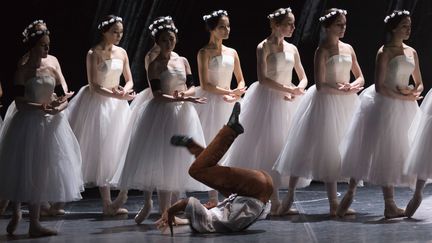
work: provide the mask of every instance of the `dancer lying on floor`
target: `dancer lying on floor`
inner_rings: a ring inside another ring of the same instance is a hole
[[[240,168],[221,166],[218,163],[238,135],[244,132],[243,128],[238,120],[240,109],[240,103],[236,102],[228,122],[219,132],[206,149],[196,143],[189,137],[176,135],[172,137],[171,143],[176,146],[184,146],[197,157],[189,169],[189,174],[197,180],[216,190],[227,198],[217,206],[211,209],[205,208],[198,199],[191,197],[180,200],[163,213],[162,217],[156,222],[158,228],[163,232],[169,227],[173,236],[174,215],[180,211],[184,211],[191,227],[195,231],[200,233],[219,232],[234,232],[244,230],[254,223],[257,219],[262,219],[266,217],[270,208],[270,204],[269,199],[273,191],[273,182],[271,178],[267,173],[263,171]]]

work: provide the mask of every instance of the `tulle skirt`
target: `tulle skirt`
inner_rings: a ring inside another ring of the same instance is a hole
[[[229,166],[246,168],[263,170],[270,173],[274,179],[274,173],[272,170],[273,165],[277,158],[285,142],[291,123],[292,118],[297,108],[302,97],[298,97],[293,101],[284,100],[284,93],[269,88],[257,82],[251,85],[241,103],[240,123],[243,125],[245,132],[238,137],[229,150],[224,165]],[[285,178],[281,178],[281,186],[288,186],[289,177]]]
[[[150,99],[151,100],[153,97],[153,96],[151,88],[147,88],[145,89],[136,95],[136,96],[132,101],[130,104],[130,108],[132,112],[133,113],[139,109],[142,105],[146,105]]]
[[[80,193],[84,190],[81,170],[81,157],[79,145],[63,112],[53,116],[37,110],[29,111],[18,111],[13,102],[10,107],[10,112],[6,116],[0,135],[0,198],[13,201],[37,203],[49,201],[58,202],[64,202],[82,199]]]
[[[130,109],[127,101],[104,96],[90,90],[89,86],[84,86],[79,92],[71,101],[67,112],[70,124],[79,142],[81,149],[83,163],[82,167],[84,182],[90,186],[105,186],[109,185],[116,171],[123,165],[123,161],[128,145],[120,142],[127,140],[130,135],[129,121],[130,117]]]
[[[196,87],[196,96],[201,97],[207,97],[207,104],[196,104],[195,107],[199,116],[203,130],[206,143],[209,144],[223,126],[226,124],[231,113],[234,105],[234,103],[230,103],[223,100],[223,95],[219,95],[208,92],[204,90],[200,87]]]
[[[114,180],[120,188],[146,190],[151,191],[155,189],[159,190],[178,191],[197,191],[208,190],[210,189],[189,176],[188,171],[189,167],[194,160],[194,156],[184,147],[177,147],[170,144],[170,140],[172,136],[177,134],[190,136],[199,144],[205,146],[204,138],[200,122],[194,106],[190,103],[186,102],[162,102],[152,99],[147,105],[140,108],[137,112],[138,116],[132,129],[132,133],[123,170],[118,172]]]
[[[379,94],[375,90],[375,84],[363,91],[360,97],[361,101],[361,106],[356,111],[348,132],[340,147],[343,163],[342,170],[342,174],[359,180],[361,179],[370,183],[383,186],[393,185],[398,186],[408,186],[414,183],[413,177],[403,175],[403,171],[406,164],[407,158],[410,148],[408,132],[414,118],[418,110],[417,102],[390,98]]]
[[[405,166],[405,174],[417,176],[419,180],[420,179],[425,180],[432,178],[432,132],[432,90],[430,90],[423,101],[421,105],[420,110],[417,114],[413,122],[409,131],[409,134],[412,141],[412,146],[408,156],[407,162]]]
[[[314,84],[305,94],[293,119],[292,125],[285,145],[274,167],[274,169],[283,174],[330,182],[339,181],[345,179],[340,176],[341,164],[341,156],[338,147],[343,137],[346,133],[354,112],[359,103],[357,94],[345,95],[338,95],[318,92]]]

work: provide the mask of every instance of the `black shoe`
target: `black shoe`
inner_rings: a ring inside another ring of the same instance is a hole
[[[192,138],[184,135],[176,135],[172,136],[170,141],[172,145],[177,146],[185,146],[185,147],[192,142]]]
[[[244,132],[244,128],[242,126],[239,122],[239,115],[241,110],[240,107],[240,103],[238,102],[236,102],[232,111],[231,115],[227,124],[229,127],[236,131],[237,134],[240,134]]]

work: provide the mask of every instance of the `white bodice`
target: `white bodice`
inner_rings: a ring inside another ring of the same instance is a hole
[[[272,53],[268,55],[267,60],[267,77],[281,84],[288,85],[292,85],[292,72],[295,62],[294,58],[294,54],[289,52],[278,52],[276,53]]]
[[[234,57],[229,55],[221,55],[210,58],[208,65],[209,82],[214,85],[222,88],[229,89],[231,84],[232,76],[234,68]]]
[[[337,54],[339,55],[334,55],[329,58],[326,62],[326,82],[329,83],[345,83],[350,82],[350,77],[352,64],[352,60],[351,55],[343,55]]]
[[[396,86],[408,86],[410,77],[414,70],[415,66],[414,58],[403,55],[399,55],[392,58],[388,63],[387,71],[384,83],[392,88],[396,88]]]
[[[187,89],[186,82],[186,71],[184,67],[180,68],[178,67],[174,68],[168,67],[168,69],[163,71],[160,75],[161,89],[161,91],[165,94],[171,95],[173,94],[175,90],[181,91],[185,91]]]
[[[41,104],[50,102],[56,83],[55,79],[54,77],[45,75],[46,76],[39,76],[31,78],[25,82],[25,92],[24,96],[28,101],[37,103]]]
[[[118,86],[119,85],[120,77],[123,71],[123,60],[119,59],[108,59],[103,62],[99,65],[97,69],[98,73],[98,80],[96,80],[96,83],[101,86],[110,89]]]

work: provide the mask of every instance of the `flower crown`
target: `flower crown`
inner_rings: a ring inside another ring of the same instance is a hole
[[[43,34],[49,35],[49,31],[47,29],[45,30],[39,30],[35,31],[33,30],[30,34],[30,32],[34,26],[39,25],[37,24],[42,24],[46,26],[46,23],[42,20],[36,20],[31,23],[31,24],[26,27],[22,33],[23,37],[24,37],[23,40],[24,43],[28,41],[30,37],[33,37],[37,35],[45,35]]]
[[[115,22],[122,22],[122,18],[117,16],[113,17],[111,19],[104,21],[98,25],[98,29],[100,30],[105,26],[109,24],[111,24]]]
[[[149,26],[149,30],[153,31],[153,28],[157,26],[162,23],[172,21],[172,17],[170,16],[166,16],[164,17],[163,17],[153,21],[153,23]]]
[[[286,15],[284,14],[292,13],[291,7],[290,9],[289,7],[287,8],[280,9],[273,13],[268,15],[267,17],[268,19],[272,19],[281,15]]]
[[[204,21],[207,21],[209,19],[220,16],[228,16],[228,15],[227,11],[223,10],[216,10],[218,11],[213,11],[212,13],[208,15],[204,15],[203,18]]]
[[[340,14],[347,15],[347,11],[342,9],[338,9],[333,11],[332,11],[325,15],[319,18],[320,23],[321,22],[323,22],[327,19],[339,13]]]
[[[403,10],[399,11],[395,11],[391,14],[385,17],[384,22],[384,23],[388,23],[389,20],[397,16],[405,15],[406,16],[410,16],[410,12],[406,10]]]
[[[175,27],[171,25],[160,25],[156,27],[152,30],[151,34],[154,38],[156,36],[157,32],[161,31],[162,30],[171,30],[176,33],[178,33],[178,29]]]

